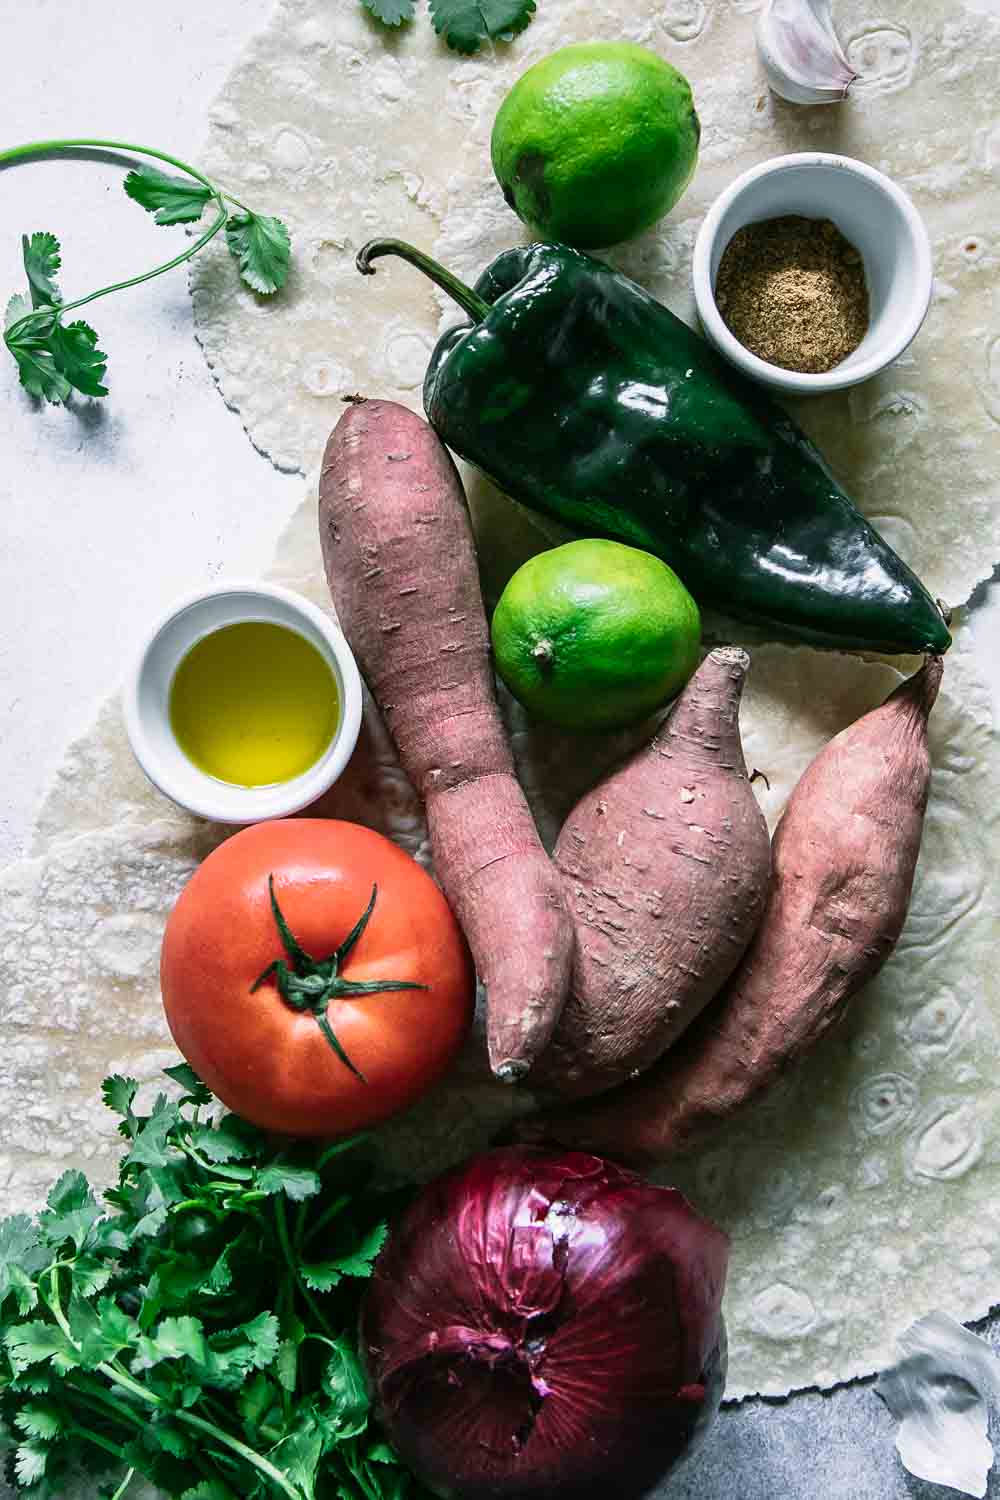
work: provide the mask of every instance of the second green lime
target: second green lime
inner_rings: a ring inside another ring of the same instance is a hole
[[[494,171],[508,204],[538,236],[585,249],[611,246],[650,227],[679,200],[696,166],[700,127],[688,81],[670,63],[648,49],[625,41],[569,44],[534,64],[518,79],[500,106],[492,131],[491,152]]]
[[[675,573],[663,561],[641,550],[612,541],[587,539],[569,543],[529,559],[509,580],[492,618],[492,639],[497,670],[511,692],[536,717],[569,729],[588,730],[622,727],[643,719],[676,694],[694,671],[699,662],[700,618],[696,603]]]

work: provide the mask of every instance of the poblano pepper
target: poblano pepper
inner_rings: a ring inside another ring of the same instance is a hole
[[[774,401],[724,362],[703,339],[634,282],[586,254],[558,244],[536,244],[503,252],[470,289],[424,254],[399,240],[381,239],[368,243],[357,256],[359,269],[370,274],[373,259],[395,253],[417,266],[456,300],[471,320],[445,332],[433,352],[423,388],[428,419],[451,449],[484,471],[505,493],[585,534],[613,537],[654,552],[670,564],[699,601],[815,644],[890,652],[944,652],[951,639],[940,608],[912,572],[850,502],[803,433]]]

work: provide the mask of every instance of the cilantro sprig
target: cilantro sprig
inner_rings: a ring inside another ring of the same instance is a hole
[[[252,211],[195,168],[164,152],[128,143],[90,138],[32,143],[0,153],[0,164],[66,149],[100,148],[148,156],[179,169],[185,176],[174,176],[148,164],[129,171],[123,183],[128,196],[153,215],[157,225],[195,224],[211,204],[217,209],[214,219],[193,243],[168,261],[134,277],[98,289],[69,303],[63,301],[55,276],[62,263],[59,239],[46,231],[22,236],[22,257],[29,291],[15,294],[7,304],[3,340],[17,364],[22,385],[33,396],[58,404],[65,402],[73,390],[92,397],[104,397],[107,356],[99,349],[97,332],[83,320],[66,322],[66,314],[106,295],[138,285],[189,261],[222,229],[243,281],[259,295],[270,296],[286,282],[290,257],[289,233],[280,219]]]
[[[325,1500],[417,1500],[419,1490],[373,1423],[354,1334],[360,1295],[386,1233],[387,1198],[373,1189],[361,1137],[326,1146],[276,1141],[235,1116],[205,1117],[212,1096],[187,1065],[168,1070],[182,1097],[158,1096],[148,1114],[136,1111],[136,1080],[114,1075],[103,1084],[104,1101],[119,1117],[124,1146],[117,1184],[100,1204],[83,1173],[64,1172],[35,1220],[20,1214],[0,1221],[0,1447],[6,1449],[8,1479],[27,1500],[57,1500],[73,1475],[91,1478],[102,1496],[123,1497],[137,1475],[182,1500]]]
[[[529,25],[536,9],[535,0],[429,0],[431,20],[435,30],[452,50],[471,56],[487,41],[509,42]],[[416,12],[416,0],[361,0],[362,5],[380,22],[387,27],[396,27],[411,22]]]

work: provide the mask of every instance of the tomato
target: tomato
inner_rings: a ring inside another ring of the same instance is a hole
[[[226,1107],[264,1128],[297,1135],[336,1136],[376,1124],[409,1106],[441,1077],[455,1057],[471,1023],[475,983],[471,957],[457,921],[433,880],[405,851],[372,830],[344,821],[297,818],[260,823],[235,834],[208,856],[182,891],[166,926],[161,956],[161,985],[166,1016],[174,1041],[190,1064]],[[361,984],[387,986],[373,994],[351,989]],[[359,936],[353,933],[374,898],[374,904]],[[338,963],[336,953],[353,936]]]

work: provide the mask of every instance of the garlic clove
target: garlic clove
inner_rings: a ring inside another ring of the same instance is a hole
[[[813,104],[837,102],[843,99],[857,75],[850,65],[837,38],[831,15],[831,0],[766,0],[755,29],[757,46],[771,89],[782,98],[792,103]]]

